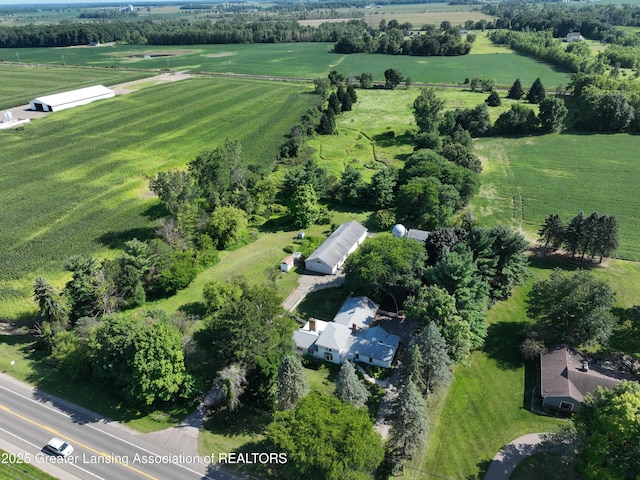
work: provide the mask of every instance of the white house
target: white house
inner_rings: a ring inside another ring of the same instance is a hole
[[[115,97],[115,92],[101,85],[94,86],[36,98],[30,101],[30,110],[37,111],[52,112],[87,104],[97,100]]]
[[[293,337],[297,353],[302,355],[309,354],[315,358],[337,364],[341,364],[348,360],[387,368],[391,367],[400,342],[399,337],[389,334],[381,326],[371,326],[379,306],[374,302],[365,297],[350,297],[344,303],[332,322],[328,322],[312,318],[301,328],[294,332]]]
[[[571,32],[567,34],[565,38],[566,42],[576,42],[583,41],[584,37],[579,33],[581,32]]]
[[[352,221],[341,225],[306,259],[305,264],[306,269],[313,272],[327,274],[335,274],[342,265],[348,256],[355,251],[360,244],[365,240],[368,229],[356,221]]]

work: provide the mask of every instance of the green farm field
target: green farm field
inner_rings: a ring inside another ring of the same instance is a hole
[[[108,86],[131,81],[149,76],[152,73],[142,72],[131,72],[114,69],[74,68],[36,68],[28,66],[19,66],[0,63],[0,108],[8,108],[26,104],[35,97],[100,84]]]
[[[326,76],[332,69],[347,75],[357,75],[363,72],[371,72],[376,80],[384,81],[384,71],[388,68],[396,68],[415,83],[463,83],[466,78],[481,77],[494,78],[498,84],[509,86],[518,76],[525,85],[530,85],[539,76],[544,84],[551,88],[569,81],[569,74],[524,56],[518,55],[503,47],[492,46],[485,36],[479,35],[470,55],[455,57],[419,57],[359,54],[344,55],[331,53],[332,43],[299,43],[232,45],[147,46],[109,45],[96,47],[60,48],[5,49],[5,58],[15,61],[17,52],[22,62],[30,64],[61,64],[63,54],[67,65],[106,67],[115,66],[122,69],[165,69],[198,73],[226,73],[301,78],[311,79]]]
[[[310,90],[309,85],[222,78],[196,78],[147,88],[90,105],[51,114],[21,129],[0,131],[0,225],[0,320],[12,319],[24,312],[32,311],[31,288],[34,277],[42,274],[59,287],[65,279],[61,264],[73,254],[90,254],[109,255],[109,250],[122,246],[122,242],[134,237],[148,238],[154,229],[158,203],[147,187],[147,178],[162,170],[182,167],[205,148],[214,148],[228,138],[242,142],[244,157],[254,163],[271,164],[290,129],[309,107],[315,97],[302,94]]]
[[[471,201],[471,211],[480,221],[489,225],[504,224],[523,229],[531,240],[535,240],[539,226],[549,213],[558,213],[565,222],[581,211],[588,214],[594,211],[617,215],[620,227],[620,241],[619,258],[640,261],[640,220],[637,179],[640,174],[640,165],[637,161],[637,152],[640,147],[640,140],[637,136],[624,134],[601,135],[555,134],[551,135],[516,138],[480,139],[475,141],[475,152],[483,158],[482,186],[480,193]]]

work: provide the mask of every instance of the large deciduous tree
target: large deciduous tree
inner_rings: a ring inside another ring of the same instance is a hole
[[[612,478],[637,479],[640,475],[640,384],[626,381],[609,389],[597,388],[592,394],[587,396],[574,421],[578,435],[585,444],[581,455],[587,470],[594,472],[601,478]],[[610,477],[607,473],[611,474],[615,477]]]
[[[551,133],[559,131],[563,128],[564,121],[568,114],[568,110],[565,106],[563,101],[555,97],[549,97],[540,102],[538,118],[540,122],[541,130],[545,133]]]
[[[147,406],[176,399],[185,384],[187,377],[184,361],[182,338],[177,329],[169,323],[149,315],[143,319],[129,318],[117,315],[103,321],[92,333],[89,343],[89,348],[94,379],[98,382],[103,383],[123,392],[125,398],[135,404]]]
[[[344,267],[346,278],[346,284],[352,291],[367,295],[374,295],[379,291],[389,294],[395,299],[391,291],[392,287],[402,287],[408,291],[415,291],[420,287],[425,268],[426,254],[422,243],[406,238],[395,238],[388,234],[379,234],[366,240],[346,261]]]
[[[601,342],[606,342],[611,333],[615,320],[611,312],[615,296],[614,292],[606,281],[595,279],[589,272],[582,270],[567,274],[556,268],[548,279],[536,282],[529,293],[527,313],[535,322],[533,329],[541,339],[548,343],[565,343],[576,346],[585,345]]]
[[[470,324],[459,314],[456,305],[456,299],[441,287],[435,286],[423,286],[415,295],[408,297],[405,303],[405,312],[408,318],[419,321],[426,329],[432,321],[437,325],[446,342],[448,356],[452,361],[457,362],[464,360],[474,346],[472,340],[473,336],[471,332]]]
[[[239,201],[241,192],[245,192],[248,180],[247,171],[242,161],[241,152],[241,146],[239,142],[226,139],[224,144],[212,150],[205,150],[189,163],[189,170],[195,179],[197,184],[205,196],[210,207],[234,205],[244,207]]]
[[[355,409],[352,405],[342,402],[334,397],[313,392],[299,402],[295,410],[277,412],[272,423],[267,427],[267,439],[274,447],[273,451],[287,453],[287,462],[279,468],[285,478],[295,478],[315,480],[334,480],[371,478],[383,459],[384,452],[380,435],[374,431],[372,422],[365,409]]]
[[[159,198],[171,215],[175,216],[187,205],[196,201],[201,194],[199,189],[191,172],[174,170],[172,171],[161,172],[155,177],[150,180],[150,188]]]
[[[414,100],[413,107],[415,120],[418,127],[422,132],[432,132],[437,131],[441,120],[442,111],[446,101],[436,96],[434,88],[424,88],[418,97]]]
[[[218,249],[222,250],[239,241],[243,234],[245,234],[248,226],[247,213],[240,209],[232,206],[217,207],[211,214],[207,222],[207,231]]]
[[[397,70],[393,68],[388,68],[390,69],[385,70],[384,74],[385,80],[385,88],[394,90],[393,89],[397,86],[403,81],[403,77],[401,73]]]

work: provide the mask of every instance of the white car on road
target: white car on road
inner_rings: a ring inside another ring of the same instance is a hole
[[[50,440],[45,448],[49,451],[56,455],[60,455],[61,456],[66,457],[71,454],[75,450],[72,446],[60,439],[55,437]]]

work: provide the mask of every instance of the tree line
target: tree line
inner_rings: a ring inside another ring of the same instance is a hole
[[[573,259],[578,254],[582,261],[587,254],[592,260],[598,255],[600,264],[605,256],[611,256],[617,249],[619,245],[619,228],[616,216],[607,214],[599,215],[596,211],[587,216],[581,211],[564,226],[559,214],[550,214],[539,229],[539,242],[545,251],[554,251],[564,246]]]
[[[354,27],[343,32],[333,46],[336,53],[375,53],[395,55],[432,56],[449,56],[464,55],[468,53],[476,36],[470,34],[463,40],[459,28],[453,26],[448,22],[442,22],[439,29],[433,25],[424,25],[418,33],[413,32],[411,23],[401,24],[394,20],[388,22],[381,20],[379,29],[368,28],[363,20],[360,24],[353,22]]]

